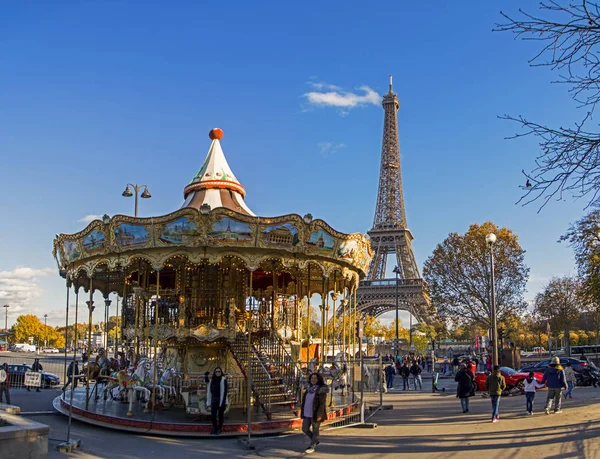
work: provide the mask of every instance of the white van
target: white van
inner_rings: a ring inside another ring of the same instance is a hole
[[[36,352],[37,348],[35,345],[28,344],[24,343],[18,343],[16,344],[15,345],[15,351],[18,352]]]

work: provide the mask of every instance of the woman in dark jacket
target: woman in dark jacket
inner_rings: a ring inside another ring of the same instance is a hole
[[[308,453],[314,452],[315,446],[319,444],[319,434],[320,424],[327,418],[327,395],[329,391],[329,387],[324,382],[322,375],[316,373],[312,373],[309,379],[309,383],[302,397],[301,414],[303,420],[302,427],[302,431],[310,438],[310,444],[306,451]]]
[[[457,389],[457,397],[460,399],[462,408],[464,413],[469,412],[469,397],[473,396],[475,389],[475,384],[473,375],[469,369],[463,364],[461,368],[457,373],[455,377],[455,381],[458,382]]]
[[[208,384],[207,389],[206,406],[211,408],[211,418],[213,426],[211,434],[220,435],[224,421],[224,414],[226,407],[229,403],[228,398],[228,384],[221,368],[217,367],[214,371],[212,376],[209,380],[209,372],[205,372],[205,379]]]

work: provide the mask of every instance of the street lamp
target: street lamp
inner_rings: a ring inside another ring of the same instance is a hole
[[[490,250],[490,261],[491,285],[490,306],[491,331],[492,353],[492,366],[498,366],[498,353],[497,330],[497,326],[495,288],[494,261],[493,246],[497,239],[495,233],[488,233],[485,238]]]
[[[6,303],[3,307],[5,308],[5,331],[8,331],[7,321],[8,313],[8,308],[11,307],[7,304]]]
[[[398,292],[399,286],[399,277],[400,271],[398,267],[399,266],[395,266],[393,270],[396,276],[395,302],[396,321],[395,328],[395,344],[396,362],[399,354],[399,290]]]
[[[135,185],[128,183],[125,190],[122,194],[123,197],[131,197],[134,195],[130,187],[130,186],[134,188],[135,194],[135,212],[134,216],[137,217],[138,215],[138,198],[139,192],[143,187],[144,189],[140,197],[146,199],[151,198],[151,194],[149,193],[147,185]]]
[[[44,313],[45,325],[45,337],[44,348],[47,349],[47,316],[49,315],[45,314]]]

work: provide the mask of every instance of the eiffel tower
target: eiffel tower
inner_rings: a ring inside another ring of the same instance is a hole
[[[400,160],[397,114],[400,104],[397,96],[393,91],[391,74],[390,77],[389,92],[383,97],[384,121],[379,188],[373,227],[368,233],[374,254],[366,280],[361,281],[357,293],[357,303],[359,311],[375,316],[396,309],[396,294],[398,294],[399,309],[411,311],[419,322],[434,323],[436,314],[431,305],[426,282],[421,278],[411,245],[413,235],[407,226],[403,195]],[[396,254],[395,277],[386,278],[388,255]]]

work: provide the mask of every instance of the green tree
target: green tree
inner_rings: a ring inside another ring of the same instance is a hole
[[[490,323],[490,249],[485,241],[486,234],[493,233],[498,237],[492,248],[494,252],[495,284],[497,316],[501,319],[507,315],[518,315],[527,308],[523,296],[530,269],[524,265],[524,250],[520,247],[517,236],[508,228],[500,228],[489,221],[482,225],[472,224],[464,235],[452,233],[440,244],[435,249],[433,253],[425,263],[423,272],[430,289],[430,297],[443,319],[454,322],[458,325],[476,323],[488,328]]]
[[[550,329],[563,332],[555,335],[566,337],[565,342],[565,353],[570,354],[569,331],[571,326],[578,318],[582,308],[581,297],[580,292],[581,286],[577,279],[567,276],[559,278],[557,277],[551,279],[541,292],[536,295],[535,300],[535,308],[536,312],[540,317],[549,321],[551,325]]]

